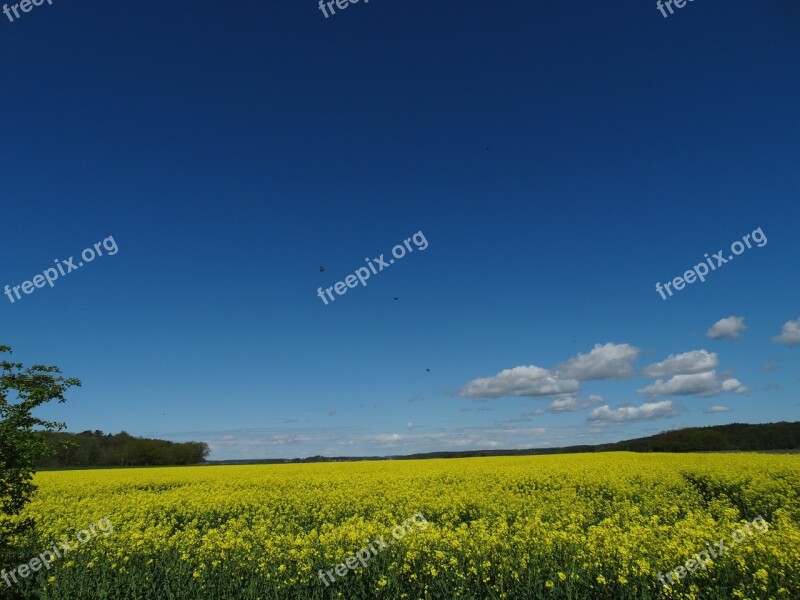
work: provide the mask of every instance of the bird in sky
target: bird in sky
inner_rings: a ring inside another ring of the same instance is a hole
[[[430,372],[430,369],[428,368],[425,369],[427,370],[425,371]]]
[[[325,271],[325,267],[323,266],[318,267],[320,268],[320,272],[324,272]]]

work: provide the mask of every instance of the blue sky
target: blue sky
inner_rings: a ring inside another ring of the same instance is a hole
[[[799,216],[800,90],[797,2],[691,2],[665,20],[652,2],[593,3],[372,1],[353,5],[326,19],[312,0],[225,5],[205,1],[139,4],[71,3],[53,0],[10,22],[0,14],[4,115],[0,140],[4,229],[0,286],[15,287],[110,237],[118,248],[18,299],[0,295],[0,343],[12,345],[16,361],[58,365],[84,382],[65,403],[44,409],[41,416],[66,421],[71,431],[91,429],[210,443],[213,459],[410,453],[418,451],[540,447],[613,441],[684,426],[796,420],[800,414]],[[673,279],[759,228],[766,240],[663,301],[654,286]],[[346,277],[418,232],[428,242],[356,287],[326,304],[316,294]]]

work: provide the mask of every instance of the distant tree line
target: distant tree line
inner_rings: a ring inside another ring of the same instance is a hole
[[[124,431],[118,434],[105,434],[100,430],[77,433],[45,431],[39,433],[52,449],[52,454],[36,463],[38,468],[79,467],[147,466],[193,465],[203,463],[210,452],[208,445],[203,442],[189,442],[179,443],[168,441],[135,437]]]
[[[553,454],[620,451],[645,452],[674,452],[753,451],[782,451],[800,450],[800,422],[779,422],[764,424],[735,424],[703,427],[694,427],[662,432],[652,436],[606,444],[574,446],[555,448],[519,450],[499,450],[440,452],[413,455],[394,458],[440,458]]]
[[[706,427],[696,427],[662,432],[657,435],[601,446],[601,450],[626,450],[640,452],[686,452],[709,451],[760,451],[800,449],[800,422],[779,422],[766,424],[744,424],[738,423]]]
[[[291,459],[208,461],[208,464],[261,464],[317,462],[339,462],[375,460],[403,460],[542,455],[620,451],[643,452],[677,452],[800,451],[800,422],[780,422],[765,424],[744,424],[736,423],[728,425],[687,428],[662,432],[653,436],[605,444],[548,448],[475,450],[461,451],[444,451],[380,457],[372,456],[331,457],[319,456]]]

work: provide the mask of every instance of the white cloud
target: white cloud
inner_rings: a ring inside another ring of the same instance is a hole
[[[628,344],[619,344],[608,343],[604,345],[598,344],[587,354],[580,353],[575,357],[559,365],[556,369],[559,376],[582,381],[590,380],[623,379],[634,375],[634,365],[640,350]]]
[[[800,318],[793,321],[787,321],[783,326],[781,334],[772,338],[772,341],[778,343],[783,343],[789,345],[795,345],[800,344]]]
[[[717,340],[722,339],[736,340],[746,328],[744,321],[744,317],[731,316],[718,321],[708,330],[706,335],[711,339]]]
[[[394,445],[398,442],[404,439],[404,436],[394,433],[390,434],[380,434],[369,436],[365,439],[369,442],[372,442],[383,445]]]
[[[602,406],[595,409],[591,412],[588,418],[589,421],[614,422],[625,422],[649,420],[670,417],[677,415],[675,408],[672,401],[661,401],[657,402],[645,403],[638,407],[632,406],[624,406],[616,409],[612,409],[607,405]]]
[[[500,446],[502,442],[485,438],[478,441],[478,443],[481,447],[485,447],[489,449],[494,449]]]
[[[671,354],[664,361],[647,366],[643,371],[643,375],[647,377],[662,377],[683,374],[694,374],[709,371],[716,369],[719,365],[718,354],[702,350],[696,350],[677,355]]]
[[[723,413],[728,412],[732,412],[732,409],[726,406],[719,405],[715,405],[708,408],[703,413],[710,414]]]
[[[658,379],[654,384],[636,390],[640,393],[654,397],[667,396],[688,396],[711,397],[726,392],[743,393],[748,390],[739,380],[732,378],[722,379],[713,371],[701,373],[676,375],[667,380]]]
[[[579,399],[575,397],[567,397],[563,398],[559,398],[552,401],[549,407],[550,412],[575,412],[581,410],[581,404]]]
[[[601,396],[592,395],[586,400],[581,400],[573,396],[569,396],[561,398],[554,399],[548,408],[549,412],[575,412],[596,406],[600,404],[603,404],[604,400]]]
[[[532,366],[520,366],[504,370],[492,377],[474,379],[464,386],[459,392],[459,396],[474,398],[497,398],[507,396],[521,396],[530,397],[545,396],[578,392],[580,385],[576,379],[562,378],[557,374],[547,369],[531,365]]]
[[[745,393],[747,390],[742,383],[738,380],[734,378],[729,378],[722,381],[722,389],[724,392],[741,393]]]

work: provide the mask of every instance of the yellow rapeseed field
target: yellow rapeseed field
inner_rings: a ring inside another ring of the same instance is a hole
[[[615,453],[471,459],[47,472],[36,475],[39,491],[26,512],[39,522],[38,539],[30,541],[32,556],[107,516],[114,533],[95,537],[30,579],[48,600],[113,599],[125,600],[446,599],[644,599],[800,598],[800,456],[752,454],[647,454]],[[429,526],[414,531],[326,587],[317,572],[332,568],[416,514],[423,515]],[[722,538],[731,548],[667,587],[658,578]],[[753,529],[738,543],[730,544],[732,533],[760,515],[770,528],[763,533]]]

